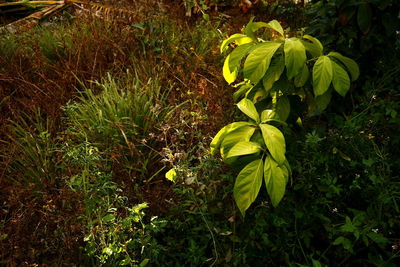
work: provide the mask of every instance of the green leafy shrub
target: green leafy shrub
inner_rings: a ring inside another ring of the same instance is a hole
[[[245,34],[234,34],[224,41],[221,46],[221,52],[226,51],[231,43],[236,43],[236,47],[226,58],[223,69],[223,74],[226,80],[230,84],[236,80],[239,73],[243,74],[244,81],[236,85],[241,87],[234,93],[234,100],[246,96],[237,105],[240,110],[252,119],[253,123],[245,122],[235,122],[223,128],[214,138],[211,144],[211,152],[215,153],[220,148],[222,158],[228,163],[237,165],[246,164],[237,177],[234,189],[234,196],[238,206],[243,215],[251,204],[256,198],[261,187],[263,178],[273,206],[277,206],[283,197],[288,179],[291,172],[289,164],[285,157],[286,147],[284,136],[280,130],[271,124],[285,125],[291,111],[291,104],[296,101],[305,103],[309,115],[317,114],[323,111],[328,106],[334,90],[341,96],[345,96],[350,88],[350,76],[352,81],[356,80],[359,75],[359,70],[357,65],[354,61],[334,51],[324,56],[322,44],[314,37],[307,35],[289,38],[279,23],[275,20],[268,23],[260,22],[254,22],[250,20],[245,29]],[[254,34],[259,30],[264,28],[271,29],[273,33],[264,33],[268,40],[267,42]],[[296,114],[294,118],[298,120],[302,116],[301,112]],[[310,74],[311,63],[314,63]],[[240,62],[244,60],[243,68]]]

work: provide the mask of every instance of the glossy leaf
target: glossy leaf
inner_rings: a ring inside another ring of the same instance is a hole
[[[226,39],[225,39],[221,45],[220,51],[221,53],[225,52],[228,48],[229,44],[233,42],[239,42],[239,44],[249,43],[253,41],[252,39],[247,36],[243,34],[233,34],[233,35]]]
[[[267,109],[265,110],[261,113],[261,122],[264,122],[268,120],[279,120],[279,117],[275,111],[276,110]]]
[[[268,25],[270,28],[276,31],[283,37],[284,37],[284,31],[280,23],[276,20],[273,20],[269,22]]]
[[[288,79],[292,79],[295,76],[303,69],[303,65],[305,64],[306,60],[306,53],[305,48],[300,39],[296,38],[285,39],[284,49],[285,55],[285,63],[287,70],[287,75]]]
[[[254,201],[258,194],[262,184],[263,172],[263,163],[262,159],[257,159],[245,166],[239,174],[236,179],[235,186],[234,184],[233,194],[237,205],[239,209],[243,216],[245,216],[245,212]]]
[[[229,62],[229,70],[232,72],[238,68],[242,59],[255,47],[255,43],[249,43],[237,47],[231,52]]]
[[[264,140],[265,143],[271,155],[274,160],[281,164],[285,161],[286,157],[285,159],[286,146],[284,137],[281,131],[277,128],[271,125],[267,124],[260,124],[259,126],[261,130]]]
[[[215,155],[225,137],[230,133],[242,127],[247,126],[249,126],[254,125],[248,122],[234,122],[222,128],[215,136],[212,141],[210,145],[212,154]]]
[[[270,64],[271,59],[275,52],[281,45],[281,43],[269,42],[259,44],[249,55],[246,59],[243,70],[244,77],[250,80],[251,82],[256,83],[263,77],[267,70]]]
[[[241,100],[237,105],[240,110],[249,117],[258,123],[260,122],[260,118],[255,106],[251,100],[245,98]]]
[[[246,141],[241,141],[243,142],[239,142],[232,147],[229,152],[227,156],[227,158],[252,154],[258,153],[258,152],[262,151],[262,148],[258,143]]]
[[[233,82],[236,80],[238,73],[237,67],[232,73],[229,68],[230,55],[228,55],[225,60],[223,68],[223,76],[228,84],[234,83]]]
[[[358,79],[360,73],[359,68],[356,62],[353,60],[349,58],[344,56],[337,52],[331,52],[327,55],[337,59],[346,66],[347,69],[351,75],[352,79],[352,81],[354,81]]]
[[[344,97],[349,90],[350,88],[350,79],[346,71],[338,64],[333,61],[331,61],[333,69],[333,76],[332,83],[334,88],[340,95]]]
[[[225,160],[231,148],[237,143],[243,141],[249,141],[254,132],[256,128],[252,126],[243,126],[231,132],[227,135],[225,137],[222,141],[221,144],[221,148],[220,150],[222,158]]]
[[[264,89],[268,92],[272,87],[274,83],[274,82],[278,81],[284,70],[285,66],[284,57],[282,56],[278,56],[280,57],[273,58],[271,62],[270,66],[266,72],[266,73],[263,78],[263,83]]]
[[[284,196],[286,185],[288,179],[287,175],[287,171],[285,172],[271,156],[267,156],[265,160],[264,167],[264,180],[266,185],[267,191],[270,197],[272,205],[276,207]]]
[[[332,80],[333,73],[331,61],[328,56],[321,56],[316,62],[313,68],[313,82],[314,92],[315,96],[323,95],[328,89],[330,84]]]

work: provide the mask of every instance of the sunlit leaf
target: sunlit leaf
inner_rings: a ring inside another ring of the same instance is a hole
[[[177,174],[174,168],[170,169],[165,175],[166,179],[171,180],[169,181],[175,182],[176,180]]]
[[[272,157],[268,156],[265,158],[264,169],[264,179],[266,186],[268,194],[270,197],[272,205],[276,207],[284,196],[286,185],[288,179],[287,175],[287,171],[283,171],[283,168],[279,166],[275,160]]]
[[[252,39],[243,34],[233,34],[233,35],[223,41],[223,42],[220,49],[221,53],[225,52],[228,48],[228,45],[233,42],[240,42],[240,44],[249,43],[253,41]]]
[[[259,126],[261,130],[264,140],[265,143],[270,153],[274,160],[281,164],[285,161],[285,157],[286,149],[285,139],[281,131],[277,128],[271,125],[267,124],[260,124]]]
[[[332,83],[334,88],[340,95],[344,97],[349,90],[350,88],[350,79],[346,71],[338,64],[333,61],[331,61],[333,69],[333,74]]]
[[[330,84],[332,80],[333,73],[331,61],[328,56],[321,56],[316,62],[313,68],[313,84],[314,92],[315,96],[323,95],[328,89]]]
[[[251,100],[244,98],[237,104],[238,108],[249,117],[258,123],[259,121],[260,123],[260,118],[255,106]]]
[[[306,59],[306,53],[305,48],[300,39],[296,38],[285,39],[284,49],[285,55],[285,64],[287,71],[286,71],[288,79],[290,79],[297,75],[303,68],[304,63],[305,65]]]
[[[248,122],[234,122],[222,128],[215,136],[212,141],[210,145],[212,154],[215,155],[226,135],[238,129],[239,128],[246,126],[249,126],[254,125]]]
[[[284,31],[280,23],[276,20],[273,20],[268,23],[268,24],[270,28],[276,31],[282,36],[284,37]]]
[[[232,73],[229,68],[230,55],[228,55],[225,60],[223,68],[223,76],[228,84],[234,83],[233,82],[236,80],[238,73],[237,67]]]
[[[252,154],[258,153],[258,152],[262,151],[262,147],[257,143],[253,142],[241,141],[243,142],[239,142],[232,147],[229,152],[227,156],[227,158]]]
[[[254,132],[256,128],[252,126],[243,126],[231,132],[227,135],[226,135],[221,144],[221,155],[224,160],[225,160],[231,148],[237,143],[243,141],[250,141],[250,139]]]
[[[271,59],[275,52],[281,45],[281,43],[271,42],[267,42],[258,44],[256,48],[252,51],[246,59],[243,70],[244,77],[250,80],[251,82],[256,83],[263,77],[267,70],[270,64]]]
[[[268,109],[264,110],[261,114],[261,121],[264,122],[268,120],[275,119],[273,120],[278,120],[280,119],[276,112],[275,111],[270,109]]]
[[[229,70],[232,72],[236,70],[239,66],[241,60],[255,47],[255,43],[249,43],[237,47],[231,52],[229,62]]]
[[[273,58],[267,71],[263,78],[263,83],[264,89],[268,92],[272,87],[274,83],[274,82],[278,81],[280,77],[284,70],[285,66],[284,57],[282,56],[278,56],[280,57]]]
[[[236,179],[235,185],[234,186],[233,193],[237,206],[244,217],[245,212],[254,201],[258,194],[261,187],[263,175],[263,163],[262,159],[257,159],[259,160],[255,160],[244,167]]]

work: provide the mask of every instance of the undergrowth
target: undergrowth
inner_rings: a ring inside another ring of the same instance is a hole
[[[274,209],[263,190],[242,219],[232,197],[233,185],[237,172],[210,155],[208,149],[211,138],[221,126],[233,120],[236,114],[231,97],[233,89],[225,86],[221,75],[222,59],[218,45],[231,32],[238,32],[241,25],[234,29],[235,21],[227,16],[213,17],[209,20],[178,20],[159,10],[158,17],[141,18],[133,23],[106,21],[78,16],[72,20],[34,28],[22,33],[1,35],[0,40],[0,63],[0,89],[0,192],[0,265],[21,266],[27,265],[160,266],[351,266],[398,266],[400,251],[399,218],[400,192],[398,137],[399,113],[399,67],[387,57],[377,70],[359,78],[361,82],[351,89],[344,105],[339,98],[332,98],[333,105],[322,116],[313,116],[297,122],[286,132],[288,159],[293,168],[293,181],[279,206]],[[301,7],[277,1],[263,7],[271,10],[271,14],[284,17],[292,15]],[[174,182],[165,179],[164,174],[171,168],[175,171]],[[302,23],[302,18],[292,18],[292,24]]]

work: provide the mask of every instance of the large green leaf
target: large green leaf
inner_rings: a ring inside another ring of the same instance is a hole
[[[285,166],[279,166],[275,160],[269,156],[265,157],[264,170],[264,178],[267,190],[271,200],[272,205],[275,207],[277,206],[283,197],[285,192],[286,184],[288,180],[288,172]]]
[[[252,40],[257,41],[257,39],[254,32],[255,32],[256,28],[255,23],[254,21],[253,23],[254,17],[252,17],[249,22],[246,26],[244,30],[244,32],[248,37],[254,39]]]
[[[285,63],[287,70],[287,75],[288,79],[290,79],[297,75],[303,68],[304,63],[305,65],[306,59],[306,51],[304,46],[300,40],[301,39],[295,38],[285,39],[284,49],[285,55]]]
[[[365,34],[367,34],[369,31],[371,26],[372,18],[372,11],[370,5],[366,2],[358,6],[357,20],[358,24],[358,25],[361,31]]]
[[[233,131],[226,135],[221,144],[221,150],[220,150],[222,158],[225,160],[231,148],[237,143],[243,141],[249,141],[254,132],[256,128],[252,126],[243,126]]]
[[[253,40],[247,36],[243,34],[233,34],[233,35],[223,41],[223,42],[220,49],[221,53],[225,52],[228,48],[228,45],[233,42],[240,44],[238,45],[252,42]]]
[[[229,54],[226,58],[224,63],[223,70],[223,76],[227,82],[229,84],[233,83],[236,79],[238,74],[238,68],[236,68],[232,73],[229,68],[230,57],[231,55]]]
[[[263,78],[263,83],[264,89],[268,92],[272,87],[275,81],[279,80],[279,79],[284,70],[285,66],[284,58],[283,56],[279,56],[272,59],[270,66],[266,72],[266,73]]]
[[[255,37],[254,36],[254,32],[255,32],[261,28],[267,27],[276,31],[283,37],[284,37],[284,31],[282,27],[278,21],[277,20],[273,20],[268,23],[262,22],[252,22],[246,26],[245,33],[249,36]]]
[[[284,31],[280,23],[276,20],[273,20],[268,23],[268,24],[270,28],[276,31],[283,37],[284,37]]]
[[[256,83],[263,77],[269,66],[272,57],[276,51],[281,45],[281,43],[271,42],[267,42],[256,45],[257,46],[250,54],[246,59],[243,70],[244,77],[250,80],[251,82]]]
[[[230,133],[235,130],[244,126],[251,126],[254,124],[247,122],[234,122],[222,128],[215,136],[212,141],[210,145],[212,154],[215,155],[225,137]]]
[[[333,73],[331,61],[329,57],[327,56],[320,56],[318,60],[316,62],[313,68],[313,82],[314,92],[315,96],[321,95],[325,93],[327,91],[332,80]]]
[[[317,39],[309,35],[304,35],[303,38],[308,40],[312,42],[317,48],[318,49],[318,53],[317,56],[321,56],[323,52],[323,47],[320,41]]]
[[[279,116],[276,114],[275,110],[267,109],[263,111],[262,110],[261,117],[261,122],[264,122],[268,120],[280,120]]]
[[[258,143],[245,141],[241,141],[234,145],[230,150],[227,156],[227,158],[252,154],[258,153],[258,152],[262,151],[262,148]]]
[[[358,79],[360,73],[359,68],[356,62],[353,60],[349,58],[344,56],[337,52],[331,52],[327,55],[330,56],[331,56],[337,59],[345,65],[347,69],[350,73],[352,78],[352,81],[354,81]]]
[[[259,126],[261,130],[264,140],[265,143],[270,153],[274,160],[281,164],[286,160],[285,156],[286,148],[285,139],[281,131],[277,128],[271,125],[267,124],[260,124]]]
[[[309,77],[309,70],[306,64],[305,63],[302,70],[296,77],[295,75],[294,83],[296,87],[300,87],[304,86],[307,81]]]
[[[229,70],[232,72],[238,68],[240,64],[240,61],[257,45],[254,43],[249,43],[237,47],[234,49],[230,55],[229,64]]]
[[[260,122],[260,118],[255,106],[253,103],[253,102],[246,98],[244,98],[237,104],[238,108],[249,117],[258,123]]]
[[[239,174],[237,178],[234,186],[233,193],[236,203],[239,209],[243,216],[245,216],[245,212],[254,201],[258,194],[262,184],[263,172],[263,163],[262,159],[257,159],[245,166]]]
[[[338,64],[332,60],[333,74],[332,83],[334,88],[340,95],[344,97],[350,88],[350,79],[346,71]]]

